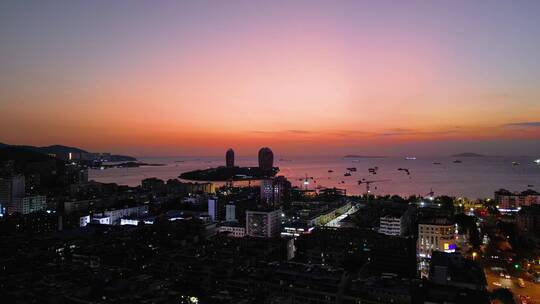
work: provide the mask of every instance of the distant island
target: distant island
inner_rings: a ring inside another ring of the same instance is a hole
[[[479,154],[475,153],[465,152],[467,153],[463,153],[451,155],[453,157],[486,157],[486,155]]]
[[[387,158],[387,156],[378,156],[362,155],[357,155],[352,154],[348,155],[345,155],[344,158]]]
[[[232,181],[249,180],[257,180],[275,176],[279,172],[279,168],[275,167],[269,172],[257,167],[229,167],[221,166],[221,167],[185,172],[180,175],[179,178],[187,180],[202,181],[227,181],[234,180]]]
[[[112,168],[136,168],[146,166],[165,166],[165,164],[155,164],[139,162],[122,162],[124,163],[114,164],[103,164],[102,163],[101,168],[105,169]]]

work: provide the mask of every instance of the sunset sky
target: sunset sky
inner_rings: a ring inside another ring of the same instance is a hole
[[[103,151],[139,155],[217,155],[232,147],[241,155],[252,155],[260,146],[268,146],[282,155],[315,154],[448,154],[465,151],[496,154],[540,155],[540,1],[310,1],[0,1],[0,143],[41,145],[60,144],[76,146],[92,151]]]

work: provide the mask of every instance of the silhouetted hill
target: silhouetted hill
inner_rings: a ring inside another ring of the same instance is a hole
[[[4,145],[0,147],[0,161],[12,160],[16,162],[34,162],[47,161],[55,158],[53,158],[45,154],[35,151],[22,147]]]
[[[29,146],[25,145],[21,145],[17,146],[12,146],[14,147],[23,148],[29,150],[34,151],[45,154],[58,154],[79,153],[88,153],[87,151],[74,147],[65,146],[61,145],[54,145],[42,147]]]
[[[25,145],[11,145],[0,143],[0,148],[7,147],[11,147],[29,150],[30,151],[38,152],[44,154],[66,155],[70,153],[83,154],[88,153],[92,153],[85,150],[75,147],[66,146],[62,145],[55,145],[40,147]],[[129,156],[121,155],[110,155],[109,161],[117,162],[122,161],[136,161],[137,159],[133,157]]]
[[[31,150],[23,147],[11,146],[0,147],[0,163],[4,161],[14,161],[14,168],[17,173],[30,174],[38,173],[40,175],[41,185],[49,187],[62,185],[63,181],[63,175],[65,171],[65,163],[63,160],[49,156],[40,152]]]

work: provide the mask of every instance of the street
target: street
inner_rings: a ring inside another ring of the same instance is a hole
[[[332,220],[325,225],[328,227],[340,227],[340,226],[339,222],[344,219],[349,215],[352,214],[358,210],[354,205],[346,211],[346,212]]]
[[[508,279],[500,276],[499,273],[496,273],[489,268],[485,267],[485,272],[488,285],[488,290],[492,291],[493,290],[501,287],[510,289],[514,295],[516,299],[516,303],[519,303],[519,295],[530,296],[530,300],[526,303],[539,303],[540,297],[540,285],[534,283],[530,281],[525,281],[525,287],[518,287],[517,277],[512,277]]]

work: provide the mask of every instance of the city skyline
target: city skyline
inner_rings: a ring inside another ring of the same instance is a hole
[[[230,146],[241,155],[254,155],[261,146],[268,146],[281,155],[319,154],[446,155],[462,152],[474,152],[500,155],[540,153],[540,65],[536,55],[540,53],[538,1],[521,2],[519,6],[502,2],[484,3],[476,2],[428,3],[421,1],[398,4],[387,2],[282,2],[163,2],[158,5],[142,2],[103,2],[99,5],[61,1],[54,3],[3,2],[0,6],[0,116],[0,143],[39,145],[63,144],[88,150],[140,155],[220,155]]]

